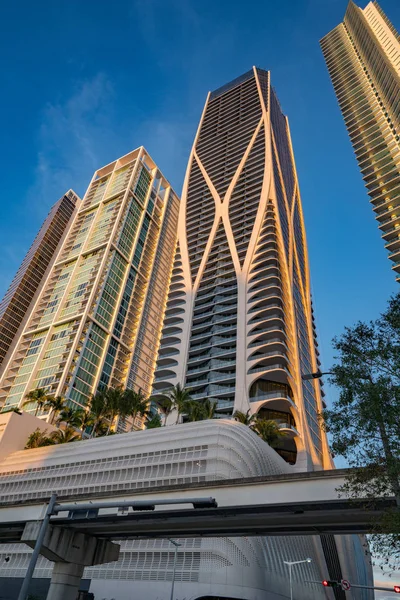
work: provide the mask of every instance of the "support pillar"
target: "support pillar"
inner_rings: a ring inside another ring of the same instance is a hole
[[[54,564],[50,586],[47,597],[47,600],[76,600],[78,595],[81,580],[84,570],[84,565],[64,562],[57,562]]]
[[[53,572],[47,600],[76,600],[81,580],[85,567],[117,561],[119,556],[120,546],[108,540],[79,532],[73,529],[49,526],[44,536],[40,551],[41,555],[54,563]],[[34,547],[41,528],[41,522],[27,522],[21,540],[29,546]]]

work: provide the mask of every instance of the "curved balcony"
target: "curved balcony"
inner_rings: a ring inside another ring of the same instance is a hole
[[[278,267],[279,267],[279,256],[277,252],[272,250],[269,252],[270,256],[263,257],[256,261],[251,265],[251,272],[253,272],[261,267],[264,268],[268,268],[269,266]]]
[[[287,355],[288,350],[289,350],[287,345],[283,339],[277,337],[266,340],[258,346],[257,350],[253,351],[247,358],[247,362],[253,362],[263,358],[264,355],[268,355],[272,352],[278,351],[279,352],[283,352]],[[267,352],[267,348],[269,349]]]
[[[288,423],[283,422],[279,422],[277,423],[279,428],[287,437],[292,438],[300,436],[300,434],[298,430],[297,430],[295,426]]]
[[[275,357],[279,360],[285,359],[285,362],[275,362],[271,364],[265,364],[258,366],[251,367],[248,371],[248,375],[252,375],[262,373],[268,373],[277,371],[279,374],[278,381],[286,382],[290,374],[287,368],[287,361],[285,356]],[[280,372],[282,372],[286,375],[280,375]]]
[[[175,378],[176,377],[176,373],[174,371],[166,369],[160,369],[156,371],[156,375],[155,375],[153,384],[157,382],[163,381]]]
[[[171,310],[175,308],[186,304],[186,300],[182,298],[168,298],[168,300],[166,306],[167,310]]]
[[[281,293],[277,294],[273,292],[274,293],[269,293],[263,296],[257,297],[253,297],[253,299],[248,300],[248,305],[251,304],[251,305],[248,309],[247,314],[250,315],[258,311],[268,308],[278,306],[283,309],[284,307],[284,302]]]
[[[248,374],[253,374],[251,373],[257,372],[258,367],[266,366],[270,366],[276,359],[284,358],[285,362],[289,363],[288,356],[287,358],[287,353],[281,350],[272,350],[274,351],[265,352],[253,358],[253,365],[250,366],[248,370]]]
[[[184,319],[178,316],[174,316],[170,315],[172,316],[166,317],[164,319],[163,327],[165,328],[185,322],[184,321]]]
[[[250,387],[249,394],[250,401],[264,390],[264,385],[272,384],[276,384],[279,386],[287,386],[290,390],[289,382],[292,378],[284,362],[279,362],[265,367],[260,367],[254,370],[251,374],[247,376]]]
[[[200,387],[210,384],[208,383],[213,383],[224,382],[229,381],[234,382],[236,377],[236,372],[225,374],[213,373],[207,377],[191,380],[188,373],[186,380],[186,384],[189,388],[194,390],[198,387]]]
[[[258,279],[252,280],[248,285],[247,293],[248,297],[251,297],[253,293],[263,290],[275,290],[281,294],[282,292],[282,283],[280,279],[274,275],[267,274],[264,278],[263,276]],[[268,278],[270,281],[268,282]]]
[[[179,335],[182,333],[182,329],[180,327],[169,325],[171,326],[165,327],[164,327],[162,335],[161,340],[163,340],[167,337],[171,336],[172,335]]]
[[[282,340],[282,342],[286,344],[287,336],[285,329],[281,326],[284,323],[281,319],[280,323],[272,325],[272,326],[261,331],[257,331],[252,334],[249,334],[249,337],[257,336],[256,339],[252,339],[248,344],[247,348],[258,348],[263,346],[268,343],[268,341],[273,339],[275,340],[280,337]]]
[[[262,318],[258,324],[254,323],[247,326],[251,328],[248,331],[248,337],[250,337],[264,333],[267,333],[276,329],[285,332],[285,330],[282,326],[286,325],[285,324],[282,314],[277,313],[275,314],[270,314],[270,318]],[[260,324],[265,324],[265,327],[260,327]]]
[[[210,331],[205,331],[195,335],[191,335],[191,342],[200,340],[203,338],[207,338],[214,337],[218,334],[231,333],[237,329],[236,322],[226,326],[213,325]]]
[[[163,368],[173,367],[178,366],[178,361],[173,359],[173,358],[166,356],[159,356],[157,362],[156,370]]]
[[[167,303],[167,306],[165,312],[165,318],[167,318],[171,316],[179,315],[183,315],[185,312],[186,311],[182,308],[179,308],[179,306],[175,306],[169,307]]]
[[[291,412],[298,416],[298,409],[291,395],[291,391],[289,386],[282,386],[287,388],[286,391],[282,391],[278,390],[260,393],[256,396],[249,398],[251,405],[252,413],[259,413],[260,410],[266,409],[274,411],[279,411],[290,414]]]
[[[248,282],[248,286],[256,282],[263,281],[270,278],[273,278],[280,282],[281,282],[281,276],[279,268],[275,267],[266,269],[262,268],[251,273]]]
[[[205,345],[194,346],[188,350],[190,356],[188,360],[188,364],[194,362],[198,360],[205,360],[202,358],[204,355],[203,350],[206,349],[208,350],[207,355],[212,357],[230,354],[236,354],[236,345],[226,348],[210,348],[210,344],[203,344]],[[203,353],[199,355],[195,353],[199,351]]]
[[[173,347],[180,344],[181,343],[181,339],[176,337],[169,336],[169,337],[162,338],[160,342],[160,352],[162,348]]]
[[[173,299],[181,298],[182,297],[186,295],[186,294],[185,290],[179,290],[175,291],[169,291],[168,298],[168,303]]]
[[[179,354],[179,350],[176,348],[172,348],[170,349],[166,347],[161,348],[161,346],[159,349],[158,360],[160,360],[170,356],[177,355]]]

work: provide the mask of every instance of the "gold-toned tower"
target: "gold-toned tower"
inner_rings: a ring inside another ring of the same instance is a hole
[[[74,216],[80,204],[80,200],[73,190],[69,190],[53,205],[39,232],[30,248],[0,304],[0,366],[17,337],[18,332],[29,313],[29,308],[35,296],[39,291],[45,279],[46,273],[55,258],[57,249],[68,231]]]
[[[268,72],[255,68],[208,95],[189,160],[183,191],[178,228],[178,247],[172,275],[154,385],[154,393],[160,393],[178,383],[190,388],[193,400],[207,398],[216,403],[219,416],[232,415],[236,410],[253,413],[277,421],[286,435],[277,451],[287,462],[309,469],[332,465],[326,438],[318,418],[323,406],[322,393],[319,380],[303,380],[302,375],[318,371],[319,363],[311,300],[307,248],[300,195],[287,117],[283,114]]]
[[[0,384],[0,402],[6,408],[21,406],[27,393],[34,388],[46,388],[51,394],[64,396],[72,407],[86,408],[91,394],[99,387],[122,385],[142,389],[146,395],[150,390],[163,316],[163,311],[175,247],[179,199],[143,147],[96,171],[40,294],[31,310],[31,314],[7,363]]]
[[[377,2],[370,2],[363,10],[350,1],[343,22],[321,40],[321,46],[343,116],[379,226],[395,272],[400,281],[400,74],[400,36]]]

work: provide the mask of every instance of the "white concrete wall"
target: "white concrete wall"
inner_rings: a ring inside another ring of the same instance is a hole
[[[55,427],[38,418],[31,414],[24,412],[21,414],[14,412],[10,412],[0,414],[0,460],[2,460],[12,453],[23,450],[28,440],[29,435],[37,429],[41,431],[47,430],[49,434],[57,429]]]

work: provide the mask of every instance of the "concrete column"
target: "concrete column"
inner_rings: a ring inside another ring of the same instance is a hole
[[[47,600],[76,600],[82,575],[85,567],[117,561],[119,556],[120,546],[108,540],[78,532],[72,529],[49,526],[40,551],[43,556],[54,563],[53,573]],[[27,522],[20,540],[33,548],[40,530],[41,522]]]
[[[50,586],[47,597],[47,600],[76,600],[78,593],[81,580],[84,570],[84,565],[64,562],[57,562],[54,564]]]

